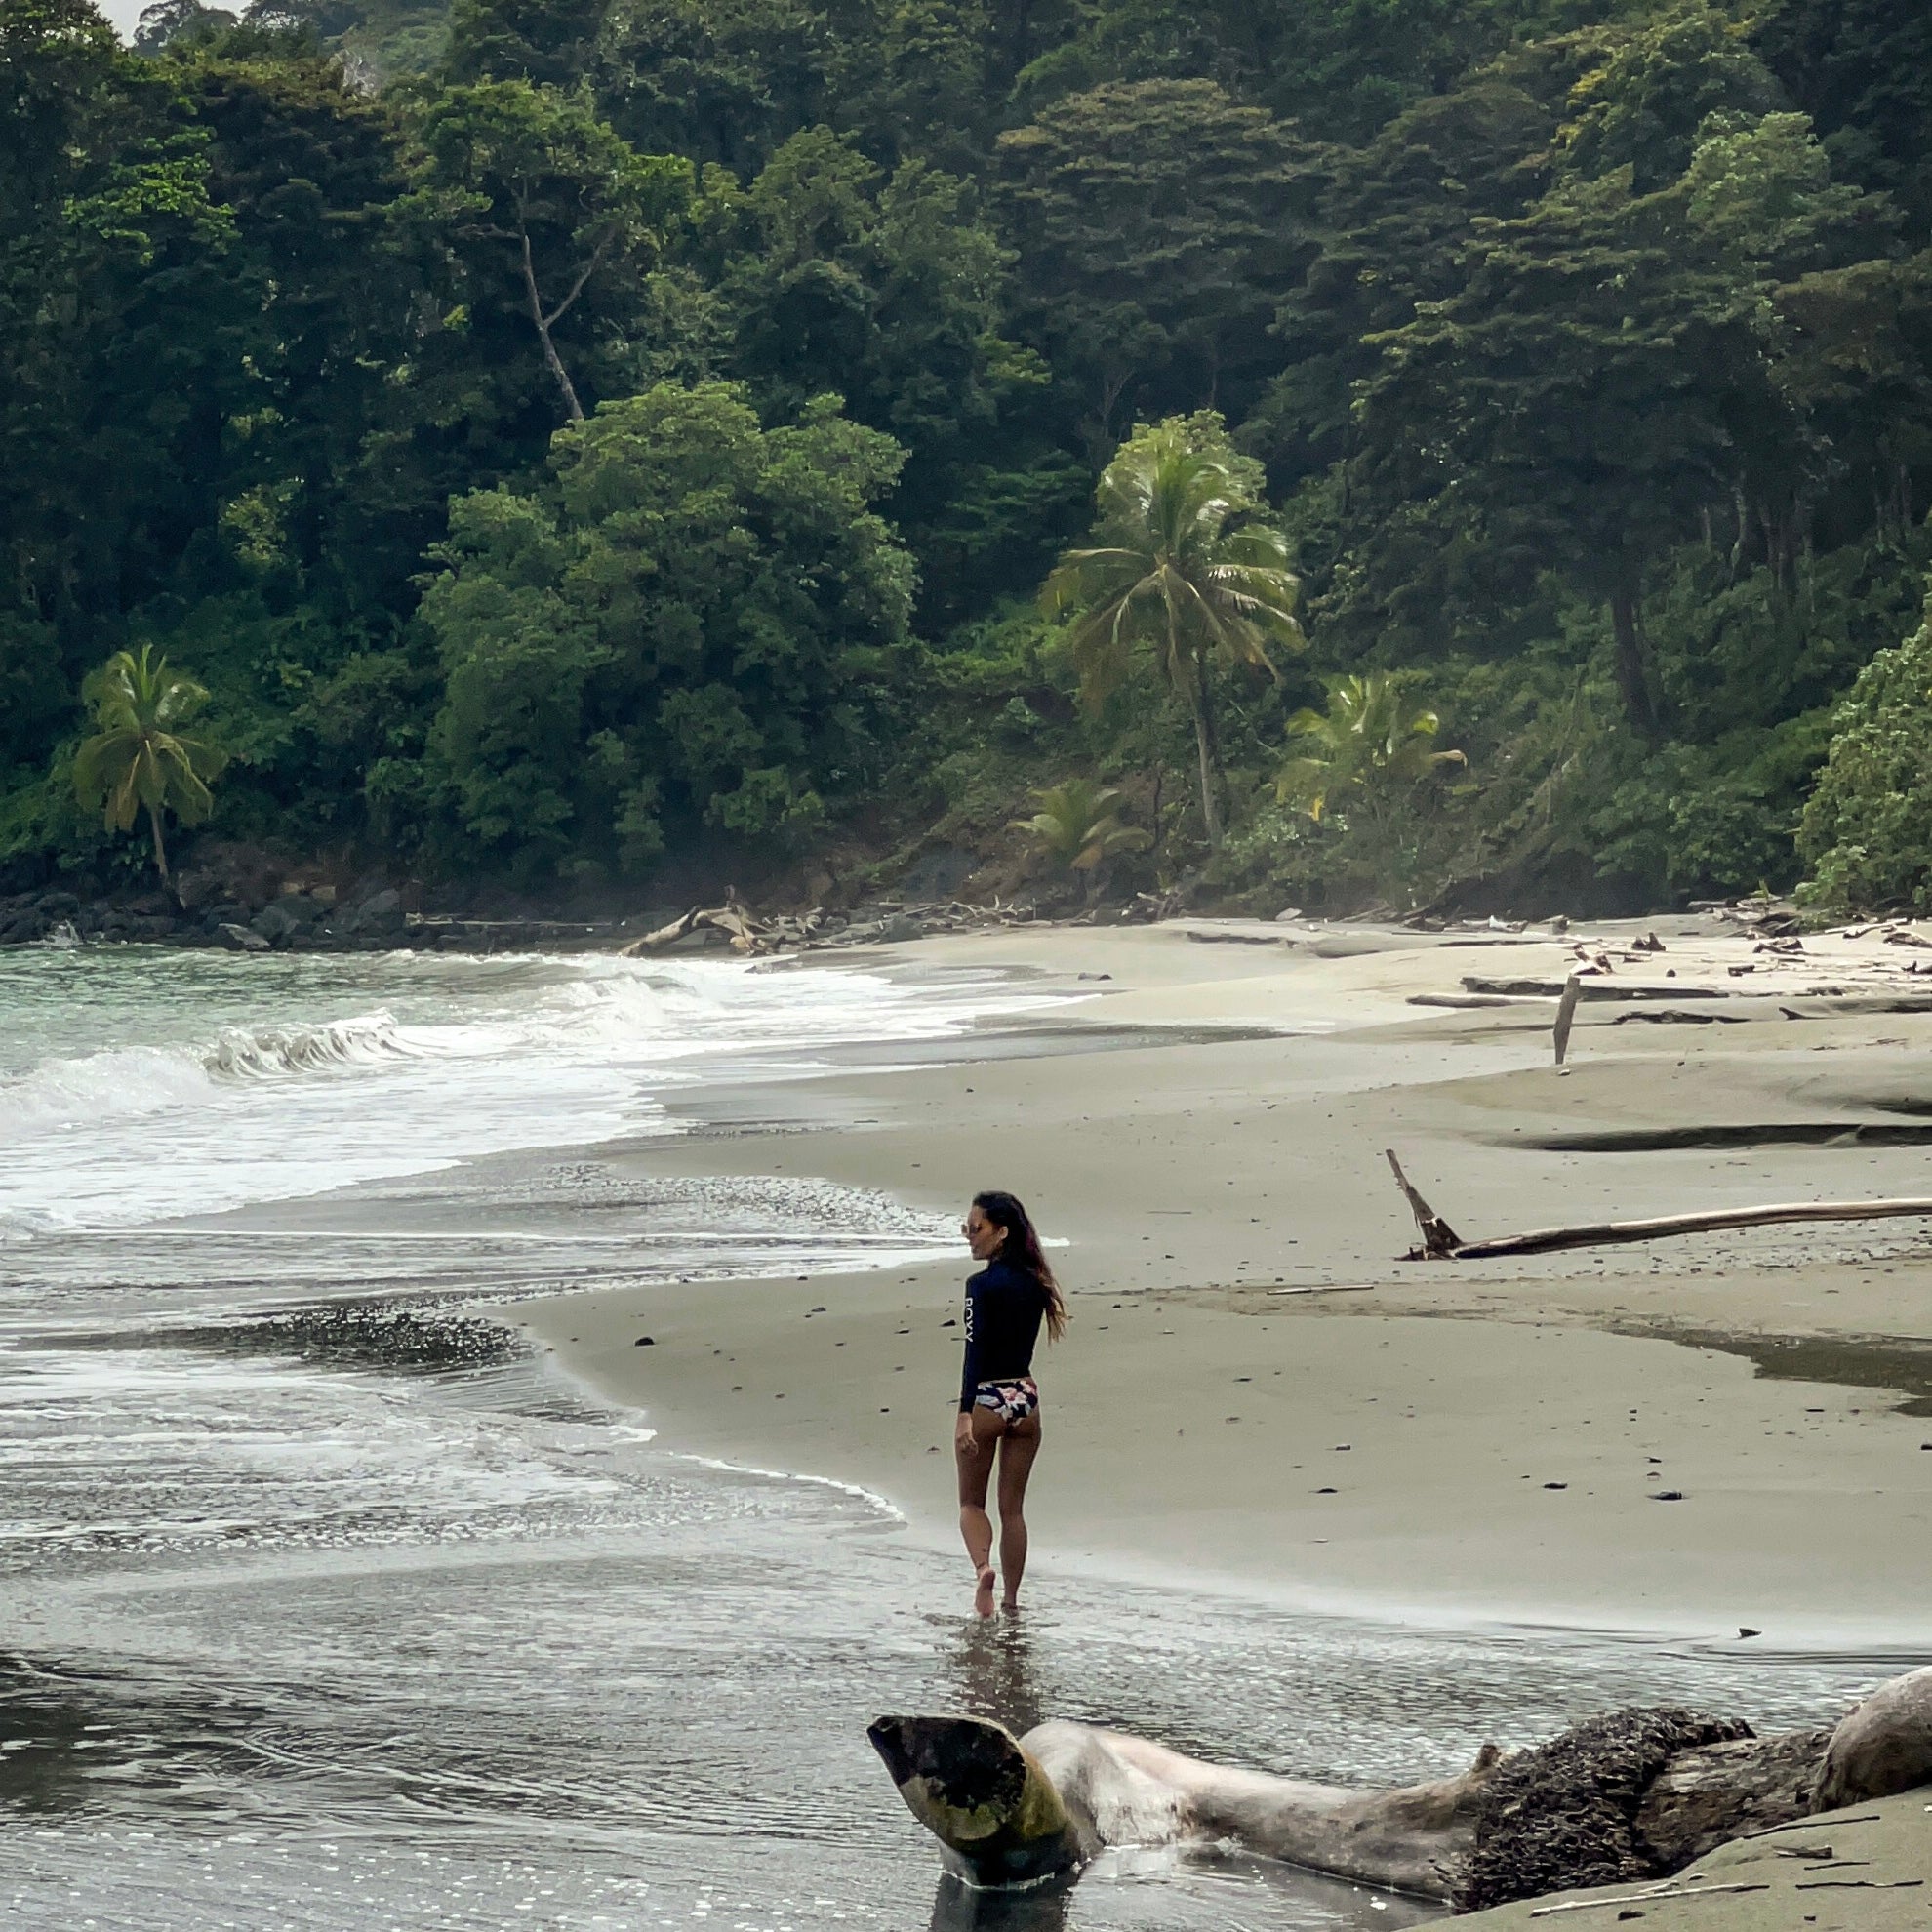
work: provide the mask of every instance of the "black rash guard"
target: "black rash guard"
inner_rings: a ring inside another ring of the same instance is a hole
[[[1045,1310],[1046,1295],[1037,1277],[996,1259],[966,1283],[964,1358],[959,1411],[970,1412],[978,1386],[984,1382],[1016,1380],[1030,1375],[1033,1351]]]

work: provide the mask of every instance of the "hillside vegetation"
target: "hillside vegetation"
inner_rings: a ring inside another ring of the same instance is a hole
[[[1176,885],[1232,906],[1639,906],[1814,879],[1826,905],[1913,900],[1927,892],[1932,689],[1922,621],[1932,542],[1932,10],[1877,0],[259,0],[244,14],[163,0],[128,50],[84,0],[0,1],[0,891],[134,881],[161,849],[161,811],[124,831],[76,757],[99,724],[102,667],[126,651],[204,689],[213,836],[429,879],[645,898],[702,879],[883,882],[935,842],[1065,877],[1070,898]],[[1122,834],[1079,870],[1026,817],[1058,785]],[[1210,586],[1196,618],[1096,627],[1095,609],[1143,581]]]

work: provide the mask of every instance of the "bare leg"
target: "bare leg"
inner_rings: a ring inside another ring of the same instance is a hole
[[[984,1618],[993,1614],[996,1576],[991,1564],[992,1527],[986,1506],[1001,1424],[989,1411],[977,1409],[973,1412],[972,1434],[968,1442],[956,1449],[962,1541],[976,1572],[975,1611]]]
[[[1041,1426],[1037,1415],[1010,1427],[1001,1441],[998,1469],[998,1503],[1000,1517],[1000,1566],[1004,1581],[1003,1605],[1007,1611],[1016,1610],[1028,1549],[1028,1536],[1024,1514],[1025,1494],[1041,1439]]]

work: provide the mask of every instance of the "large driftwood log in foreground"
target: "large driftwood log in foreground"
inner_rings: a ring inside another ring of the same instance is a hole
[[[1026,1883],[1075,1870],[1104,1845],[1235,1841],[1254,1853],[1371,1884],[1437,1899],[1450,1897],[1457,1862],[1471,1849],[1476,1799],[1501,1755],[1487,1746],[1471,1770],[1459,1778],[1385,1791],[1362,1791],[1208,1764],[1130,1735],[1065,1721],[1044,1722],[1018,1740],[999,1725],[972,1716],[887,1716],[869,1726],[869,1736],[913,1815],[940,1839],[949,1868],[977,1887]]]
[[[1754,1739],[1745,1726],[1701,1720],[1679,1711],[1632,1711],[1590,1721],[1533,1751],[1507,1756],[1488,1746],[1462,1777],[1389,1791],[1364,1791],[1212,1765],[1123,1733],[1051,1720],[1016,1739],[1000,1725],[970,1716],[884,1716],[867,1732],[912,1814],[941,1840],[946,1865],[975,1887],[1013,1886],[1074,1872],[1102,1846],[1234,1842],[1250,1852],[1368,1884],[1433,1898],[1528,1897],[1600,1879],[1606,1856],[1636,1876],[1667,1877],[1731,1838],[1785,1828],[1821,1810],[1891,1795],[1932,1781],[1932,1669],[1882,1684],[1835,1727]]]
[[[1385,1153],[1422,1232],[1423,1248],[1411,1251],[1406,1259],[1478,1259],[1527,1255],[1583,1247],[1632,1242],[1708,1231],[1798,1222],[1838,1222],[1909,1217],[1932,1218],[1932,1198],[1914,1197],[1862,1201],[1791,1203],[1706,1211],[1637,1220],[1548,1228],[1482,1240],[1462,1241],[1409,1182],[1391,1148]]]

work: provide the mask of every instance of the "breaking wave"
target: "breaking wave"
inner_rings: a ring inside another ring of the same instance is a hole
[[[101,1227],[314,1194],[353,1183],[432,1171],[478,1155],[668,1131],[664,1096],[728,1060],[769,1067],[849,1042],[917,1039],[958,1032],[981,1014],[1053,1003],[988,978],[919,987],[865,971],[773,969],[764,962],[632,962],[610,958],[369,956],[270,962],[179,953],[148,961],[84,948],[16,958],[0,978],[0,1224],[12,1235],[40,1227]]]
[[[213,1076],[236,1078],[270,1078],[312,1072],[326,1072],[431,1056],[437,1050],[424,1029],[405,1029],[390,1013],[381,1011],[341,1021],[287,1027],[227,1030],[204,1056],[202,1064]]]

